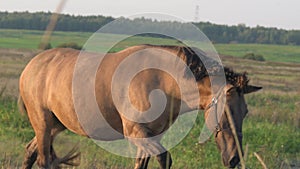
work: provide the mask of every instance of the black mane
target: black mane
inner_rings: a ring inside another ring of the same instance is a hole
[[[234,85],[233,86],[242,88],[247,85],[249,80],[248,79],[247,74],[246,72],[242,73],[238,73],[233,71],[231,68],[227,67],[223,67],[219,62],[214,59],[210,57],[204,52],[199,49],[195,48],[185,47],[186,46],[182,47],[183,50],[185,55],[188,56],[187,63],[188,66],[193,73],[197,81],[202,79],[208,76],[218,76],[226,74],[225,75],[225,76],[227,83]]]
[[[234,72],[231,68],[225,67],[222,66],[221,63],[210,57],[204,52],[201,50],[197,48],[193,48],[185,46],[160,45],[148,45],[147,43],[147,46],[158,47],[177,51],[177,56],[178,56],[184,55],[185,56],[184,60],[186,63],[189,69],[193,74],[194,78],[198,81],[199,81],[206,77],[211,76],[223,76],[225,73],[225,76],[227,83],[234,85],[235,87],[239,87],[241,88],[247,84],[249,80],[248,79],[247,74],[246,72],[242,73],[238,73]],[[188,78],[188,73],[186,73],[186,74]]]

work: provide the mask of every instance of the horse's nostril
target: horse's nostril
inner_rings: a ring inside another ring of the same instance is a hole
[[[235,156],[232,158],[231,159],[229,162],[230,168],[235,168],[235,167],[239,162],[240,160],[238,156]]]

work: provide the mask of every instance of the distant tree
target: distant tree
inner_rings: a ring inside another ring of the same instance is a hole
[[[299,45],[300,45],[300,31],[293,31],[289,32],[288,36],[288,40],[290,44]]]
[[[257,26],[253,28],[248,27],[244,24],[240,24],[236,26],[219,25],[208,22],[198,22],[193,24],[197,26],[213,43],[230,43],[234,42],[243,43],[252,43],[275,44],[282,44],[289,45],[287,44],[300,45],[300,31],[292,30],[286,30],[274,28],[268,28],[261,26]],[[132,20],[124,18],[118,18],[119,22],[107,29],[105,33],[126,34],[133,34],[142,30],[147,32],[160,32],[164,34],[171,32],[184,37],[188,40],[195,40],[196,37],[193,32],[185,31],[187,24],[173,21],[160,21],[144,18],[137,18]],[[26,12],[0,12],[0,29],[22,29],[41,30],[45,30],[50,20],[52,13],[50,12],[38,12],[34,13]],[[57,24],[55,27],[55,31],[69,31],[90,32],[94,32],[115,19],[111,17],[97,16],[78,16],[65,14],[61,14],[58,18]],[[153,34],[150,36],[165,38],[164,36]]]
[[[57,48],[71,48],[79,50],[82,50],[83,47],[78,45],[77,43],[71,42],[69,43],[64,43],[57,46]]]

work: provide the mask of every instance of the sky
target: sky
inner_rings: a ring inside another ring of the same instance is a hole
[[[218,24],[235,25],[240,24],[244,24],[248,26],[254,27],[258,25],[269,27],[274,27],[286,29],[295,29],[300,30],[300,0],[100,0],[67,0],[62,12],[62,13],[78,15],[100,15],[116,17],[122,16],[127,17],[138,14],[145,13],[160,13],[174,16],[185,21],[195,21],[196,15],[199,21],[210,22]],[[0,11],[27,11],[31,12],[42,11],[55,11],[56,8],[60,1],[61,0],[0,0]],[[196,6],[200,9],[196,12]]]

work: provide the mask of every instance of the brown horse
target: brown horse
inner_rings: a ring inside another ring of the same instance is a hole
[[[129,95],[132,104],[139,110],[145,111],[149,108],[150,102],[148,97],[152,90],[159,89],[165,93],[166,99],[166,106],[164,110],[156,119],[146,122],[137,122],[128,118],[116,106],[112,97],[111,86],[114,73],[119,65],[130,55],[139,51],[144,50],[143,55],[152,55],[144,49],[157,49],[171,53],[185,63],[187,68],[192,73],[193,78],[185,76],[184,73],[179,75],[178,79],[189,79],[196,82],[197,94],[201,94],[201,99],[190,97],[191,101],[184,110],[186,112],[197,109],[201,109],[205,110],[205,118],[207,118],[213,106],[212,99],[218,99],[225,96],[227,109],[232,114],[236,130],[240,143],[242,140],[242,123],[247,111],[244,95],[261,89],[262,88],[248,85],[248,80],[245,74],[236,73],[226,67],[224,70],[227,84],[219,89],[220,96],[215,96],[212,90],[211,80],[215,77],[210,77],[207,70],[202,62],[192,48],[179,46],[165,46],[141,45],[128,48],[120,52],[108,54],[105,56],[96,72],[95,89],[96,100],[100,110],[105,119],[109,124],[120,135],[101,135],[96,138],[100,140],[111,140],[127,138],[149,138],[160,134],[167,130],[179,115],[179,106],[184,99],[179,92],[181,92],[176,80],[166,72],[154,69],[145,70],[136,75],[130,84]],[[22,112],[27,112],[28,117],[36,135],[26,147],[26,151],[25,158],[23,162],[23,168],[31,168],[37,159],[37,165],[42,168],[57,168],[61,163],[73,165],[72,160],[79,155],[73,151],[69,153],[63,158],[58,158],[52,146],[53,140],[57,134],[66,129],[83,136],[92,137],[90,131],[86,131],[80,122],[76,113],[75,109],[72,83],[74,79],[73,74],[80,51],[69,49],[58,48],[45,51],[33,58],[24,70],[20,78],[20,89],[19,106]],[[217,121],[218,130],[215,131],[215,139],[222,156],[223,164],[228,167],[234,167],[240,162],[235,141],[226,114],[223,113],[218,123]],[[157,140],[148,142],[152,147],[150,152],[146,146],[132,139],[132,143],[136,145],[138,149],[138,155],[136,159],[135,168],[147,168],[148,162],[151,156],[156,156],[161,168],[170,168],[172,163],[171,156]],[[85,58],[96,56],[98,54],[84,52]],[[87,115],[86,120],[93,119]],[[99,127],[98,130],[107,130]],[[161,153],[151,153],[152,151]],[[206,57],[202,51],[203,57]]]

